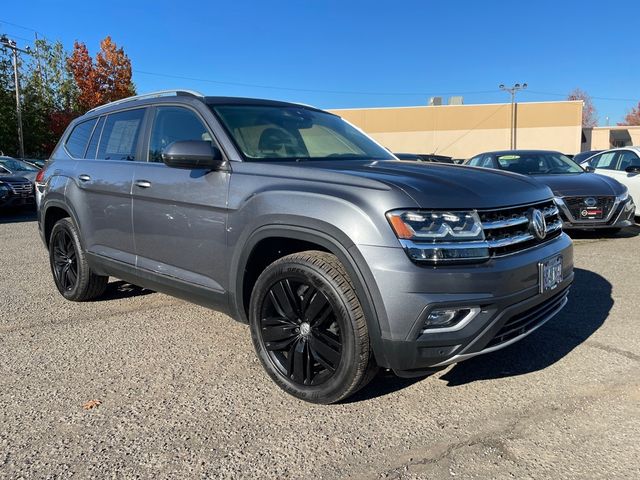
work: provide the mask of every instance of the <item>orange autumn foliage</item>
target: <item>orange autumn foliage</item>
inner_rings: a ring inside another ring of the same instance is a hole
[[[135,94],[135,89],[131,81],[132,77],[131,62],[122,47],[118,48],[109,35],[100,42],[100,50],[93,61],[85,44],[75,41],[73,52],[68,61],[68,66],[75,80],[78,90],[76,101],[78,113],[83,113],[99,105],[130,96]]]

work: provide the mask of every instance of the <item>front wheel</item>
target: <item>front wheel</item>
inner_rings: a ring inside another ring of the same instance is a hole
[[[286,256],[269,265],[258,278],[251,297],[249,320],[253,342],[260,361],[271,378],[284,390],[297,398],[314,403],[329,404],[344,399],[364,386],[371,379],[376,368],[372,355],[365,318],[353,285],[343,266],[335,256],[325,252],[307,251]]]
[[[66,299],[74,301],[87,301],[102,295],[107,287],[108,277],[95,274],[88,265],[85,254],[82,249],[76,227],[69,218],[63,218],[56,223],[51,232],[49,244],[49,255],[51,268],[55,284],[59,291]]]

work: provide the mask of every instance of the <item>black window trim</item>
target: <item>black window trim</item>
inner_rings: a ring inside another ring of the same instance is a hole
[[[106,117],[105,120],[96,152],[96,157],[93,161],[116,162],[125,162],[129,164],[133,162],[141,162],[142,146],[142,141],[147,128],[149,112],[151,110],[150,105],[136,105],[125,108],[110,111],[99,115]],[[143,110],[143,114],[135,149],[134,149],[136,157],[134,160],[122,160],[97,158],[97,154],[100,149],[100,145],[102,141],[102,136],[104,132],[104,126],[105,126],[109,116],[126,112],[133,110]]]
[[[86,152],[94,131],[99,119],[99,116],[93,116],[86,119],[82,119],[82,121],[77,121],[73,126],[66,137],[62,147],[69,157],[75,160],[84,160],[84,155],[86,155]],[[74,156],[67,148],[67,144],[76,128],[81,125],[89,122],[95,120],[96,123],[94,124],[90,134],[89,135],[87,143],[83,150],[82,157],[79,158]]]
[[[155,122],[156,111],[158,108],[169,107],[177,107],[187,109],[195,114],[205,127],[213,140],[214,144],[221,152],[225,161],[228,161],[227,155],[222,147],[220,142],[215,134],[214,130],[203,115],[195,108],[188,104],[177,102],[164,102],[148,106],[148,116],[147,123],[143,140],[143,152],[139,162],[155,165],[160,165],[169,168],[164,162],[153,162],[149,161],[149,150],[152,130]]]

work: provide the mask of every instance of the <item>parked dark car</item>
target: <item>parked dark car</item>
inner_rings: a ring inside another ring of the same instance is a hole
[[[399,161],[366,135],[337,116],[309,106],[260,99],[208,97],[189,91],[172,91],[127,98],[92,110],[70,124],[37,182],[45,184],[37,217],[56,287],[67,300],[86,301],[101,296],[110,276],[214,308],[249,324],[256,354],[269,376],[286,392],[310,402],[329,403],[343,399],[369,383],[379,365],[403,376],[420,376],[460,361],[513,344],[541,326],[564,307],[573,277],[572,240],[564,234],[550,188],[525,176],[457,166]]]
[[[34,166],[20,160],[10,157],[4,156],[0,156],[0,174],[17,176],[26,178],[33,183],[40,168]]]
[[[592,151],[588,151],[577,153],[579,154],[574,155],[573,160],[584,167],[585,165],[585,161],[589,159],[593,156],[603,151],[604,150],[590,150]],[[594,166],[592,165],[589,163],[590,166]]]
[[[17,177],[0,173],[0,208],[33,207],[35,203],[34,187],[31,181],[23,177]]]
[[[555,195],[555,201],[559,208],[565,229],[606,229],[612,232],[634,224],[635,206],[626,186],[613,179],[585,171],[582,167],[559,152],[539,150],[510,150],[483,153],[474,157],[466,163],[470,166],[490,168],[532,176],[549,186]]]

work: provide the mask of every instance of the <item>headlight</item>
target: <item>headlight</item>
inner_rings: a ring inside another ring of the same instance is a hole
[[[9,192],[10,191],[9,186],[2,182],[0,182],[0,198],[4,198]]]
[[[476,211],[436,211],[403,210],[388,212],[387,217],[394,231],[410,258],[416,261],[426,261],[432,263],[463,261],[477,261],[486,260],[489,256],[489,250],[485,238],[481,222]]]
[[[629,196],[628,192],[628,188],[624,193],[616,196],[616,199],[618,202],[622,202],[626,201]]]

